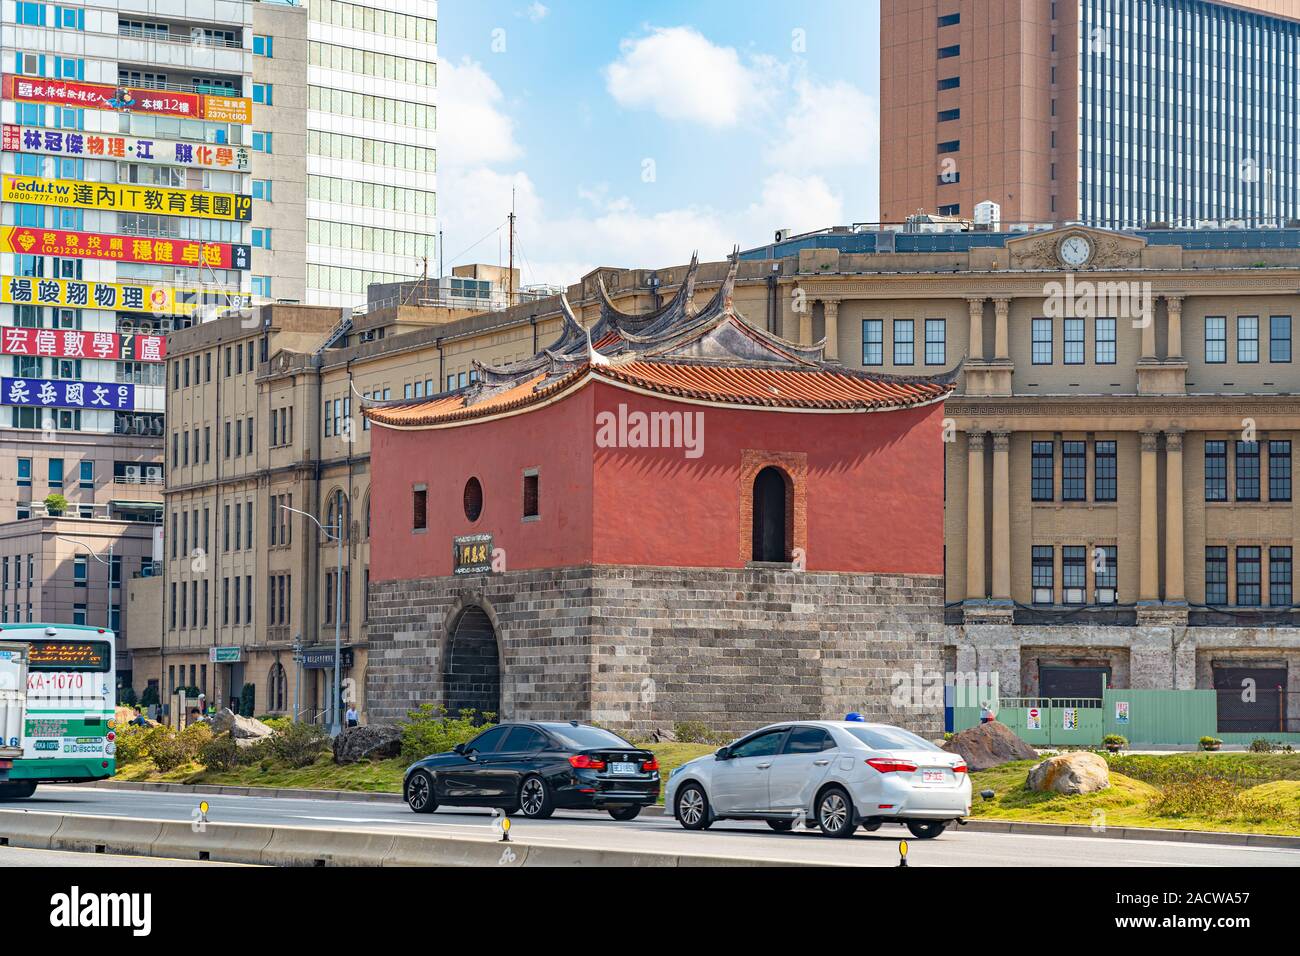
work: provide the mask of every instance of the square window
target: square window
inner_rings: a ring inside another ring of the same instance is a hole
[[[910,319],[896,319],[893,323],[893,365],[914,365],[914,321]]]

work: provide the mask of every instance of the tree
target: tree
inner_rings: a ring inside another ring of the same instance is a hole
[[[49,516],[61,516],[67,507],[67,501],[64,495],[56,492],[47,495],[44,500],[46,511]]]

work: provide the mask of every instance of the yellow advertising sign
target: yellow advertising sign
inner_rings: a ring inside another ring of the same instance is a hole
[[[20,276],[0,277],[0,302],[9,304],[131,311],[168,315],[190,315],[204,304],[204,295],[208,296],[207,304],[217,305],[215,298],[220,297],[221,289],[176,288],[135,283],[118,283]],[[222,307],[250,307],[251,295],[232,291],[221,302]]]
[[[73,208],[172,215],[234,221],[248,221],[251,217],[251,196],[148,186],[47,179],[36,177],[3,175],[3,201]]]

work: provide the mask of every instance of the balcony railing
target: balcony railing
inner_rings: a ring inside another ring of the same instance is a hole
[[[239,87],[227,87],[222,85],[198,83],[178,83],[148,78],[133,79],[119,75],[118,84],[133,89],[147,89],[232,97],[239,97],[243,95]]]
[[[113,475],[113,484],[118,485],[136,485],[163,486],[165,479],[161,476],[125,476]]]
[[[201,31],[189,34],[173,33],[169,31],[149,30],[119,22],[117,33],[121,36],[171,43],[237,49],[242,48],[242,39],[208,35]]]

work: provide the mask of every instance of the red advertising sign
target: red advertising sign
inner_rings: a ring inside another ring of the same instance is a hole
[[[5,74],[3,78],[3,98],[71,107],[181,116],[197,119],[246,124],[251,122],[251,102],[244,97],[212,96],[198,93],[116,86]]]
[[[63,330],[11,327],[0,329],[0,352],[9,355],[96,359],[148,362],[163,362],[166,356],[166,341],[163,335],[121,334],[110,332],[96,332],[67,329]]]
[[[183,266],[204,266],[223,269],[249,269],[250,251],[248,245],[163,238],[135,237],[27,227],[3,227],[0,231],[0,251],[23,254]]]

